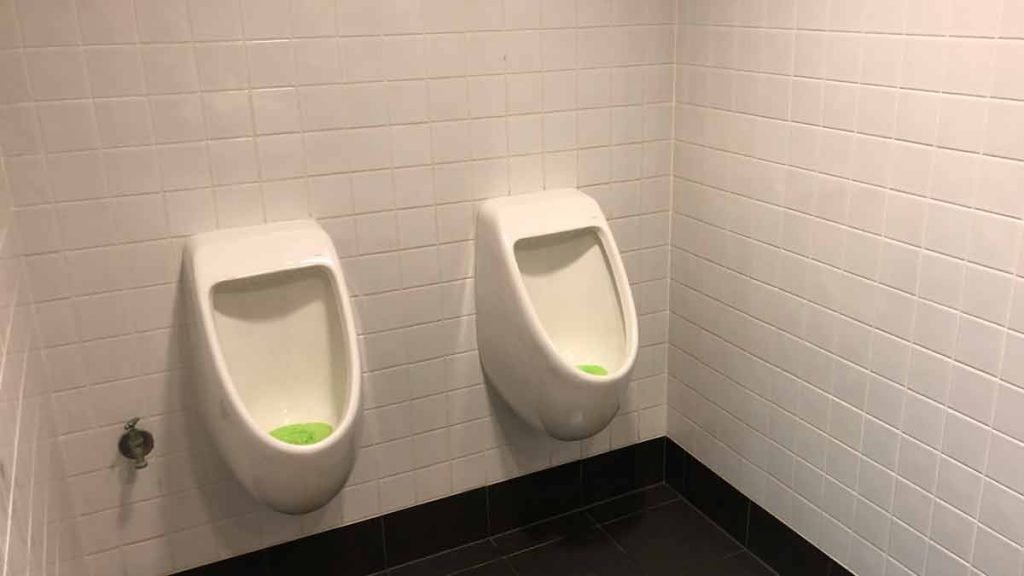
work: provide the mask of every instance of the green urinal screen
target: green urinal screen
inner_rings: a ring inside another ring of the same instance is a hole
[[[592,375],[603,376],[608,375],[608,371],[602,366],[594,364],[583,364],[575,366],[581,371]]]
[[[311,423],[299,423],[282,426],[270,431],[270,435],[279,440],[286,443],[296,445],[308,445],[317,443],[329,436],[333,430],[332,426],[328,424],[319,422],[313,422]]]

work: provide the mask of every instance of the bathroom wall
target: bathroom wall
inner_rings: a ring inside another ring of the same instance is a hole
[[[679,5],[668,403],[670,436],[856,574],[1020,574],[1024,537],[1024,334],[1021,234],[1024,205],[1024,3],[1019,0],[770,0],[755,2],[682,0]]]
[[[15,237],[10,195],[2,159],[0,159],[0,575],[39,574],[44,563],[46,532],[46,506],[50,473],[49,457],[54,438],[39,351],[34,344],[34,329],[29,286],[25,280],[23,264]]]
[[[664,434],[673,99],[674,3],[670,0],[47,0],[1,0],[0,10],[0,138],[27,276],[33,298],[57,435],[48,490],[46,573],[157,576]],[[318,219],[334,239],[356,301],[365,369],[365,435],[358,465],[342,494],[325,509],[302,517],[276,515],[249,500],[227,473],[193,414],[179,269],[182,241],[191,233],[309,216]],[[603,204],[624,254],[640,314],[642,350],[625,406],[608,430],[585,442],[558,443],[524,430],[483,388],[473,333],[473,243],[475,203],[488,197],[568,186],[580,186]],[[131,473],[114,450],[123,422],[136,415],[157,438],[148,469]],[[1,417],[0,438],[10,444],[10,419]]]

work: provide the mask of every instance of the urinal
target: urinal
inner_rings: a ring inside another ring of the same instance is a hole
[[[622,260],[603,213],[595,201],[579,191],[569,189],[491,199],[481,205],[477,216],[475,293],[478,347],[486,379],[514,412],[535,428],[563,441],[587,438],[604,429],[617,412],[638,353],[637,316]]]
[[[338,258],[330,238],[315,222],[303,221],[208,232],[188,239],[185,256],[193,307],[193,339],[202,414],[209,434],[232,472],[253,497],[280,512],[296,514],[312,511],[327,503],[339,492],[353,466],[356,454],[360,409],[361,370],[352,310]]]

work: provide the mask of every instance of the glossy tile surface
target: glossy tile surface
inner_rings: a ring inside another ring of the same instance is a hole
[[[749,529],[750,537],[748,544],[749,548],[769,565],[781,573],[796,575],[819,575],[828,573],[830,559],[823,553],[754,503],[750,505]],[[838,574],[841,572],[835,571],[829,574]]]
[[[491,526],[492,534],[529,524],[550,516],[568,512],[581,506],[580,463],[574,462],[489,487]]]
[[[664,459],[655,456],[664,452],[664,439],[657,439],[636,445],[633,450],[618,450],[590,458],[581,462],[582,486],[582,498],[585,503],[591,503],[609,499],[634,489],[638,486],[645,486],[664,481]]]
[[[391,576],[436,576],[464,571],[473,567],[479,567],[483,574],[487,573],[484,567],[498,561],[501,557],[495,544],[488,538],[477,542],[396,568],[390,571]]]
[[[360,576],[364,574],[373,573],[386,568],[381,523],[378,518],[341,529],[322,533],[294,541],[269,549],[266,553],[270,574],[330,574],[338,576]]]
[[[739,491],[713,472],[692,458],[687,470],[685,486],[683,494],[697,508],[739,541],[746,541],[748,521],[748,500]]]
[[[397,512],[384,517],[383,522],[389,563],[393,565],[405,563],[444,550],[456,547],[486,537],[488,533],[488,516],[485,488],[472,491]]]
[[[741,576],[775,575],[740,544],[666,484],[658,484],[560,516],[498,535],[469,547],[390,571],[392,575],[436,575],[441,574],[486,576],[499,575],[538,576],[555,574],[569,576],[651,576],[685,574],[702,575],[727,574]],[[503,556],[499,559],[480,561],[480,549],[491,554],[490,541]],[[442,564],[451,572],[438,572],[433,568]],[[456,558],[466,563],[461,568],[453,562]]]

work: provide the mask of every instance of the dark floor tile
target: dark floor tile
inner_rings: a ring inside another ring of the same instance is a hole
[[[682,495],[740,543],[746,543],[748,514],[750,500],[714,472],[692,457],[687,466],[687,475]]]
[[[825,554],[758,505],[751,503],[748,549],[763,561],[784,576],[828,576],[830,567],[833,563]],[[838,575],[843,572],[834,572]]]
[[[390,570],[390,576],[443,576],[468,569],[497,560],[501,557],[497,549],[489,538],[475,543],[429,557]]]
[[[752,576],[777,576],[775,572],[768,567],[751,554],[745,551],[727,557],[711,565],[707,571],[707,575]]]
[[[265,555],[263,551],[259,551],[239,556],[178,573],[177,576],[265,576],[269,574]]]
[[[617,542],[636,563],[653,576],[679,574],[680,566],[691,567],[697,575],[699,570],[741,550],[741,546],[706,518],[696,509],[682,499],[601,525],[603,529]]]
[[[605,576],[642,575],[643,571],[622,552],[610,538],[595,527],[540,547],[533,548],[507,558],[519,576]]]
[[[573,512],[568,514],[547,520],[528,526],[494,536],[493,540],[501,555],[509,555],[563,538],[586,531],[592,528],[594,524],[590,517],[582,512]]]
[[[603,523],[681,498],[679,494],[670,487],[664,484],[659,484],[636,491],[590,506],[586,511],[596,523]]]
[[[493,562],[464,571],[458,572],[452,576],[517,576],[511,565],[507,560],[502,558]]]
[[[548,518],[566,513],[579,508],[581,503],[580,490],[580,462],[573,462],[487,487],[491,534],[498,534]]]
[[[829,576],[853,576],[852,572],[851,572],[839,564],[834,561],[830,561]]]
[[[582,491],[584,504],[593,503],[664,481],[664,454],[665,442],[664,438],[658,438],[585,459],[582,464]]]
[[[487,537],[487,497],[485,489],[481,488],[385,515],[383,520],[388,566],[396,566],[458,547]]]
[[[270,548],[266,553],[271,576],[286,576],[294,574],[329,574],[333,576],[364,576],[386,568],[380,518],[366,521],[307,537]]]
[[[681,494],[685,492],[685,483],[687,470],[691,456],[682,448],[670,439],[666,439],[665,454],[665,482]]]

